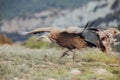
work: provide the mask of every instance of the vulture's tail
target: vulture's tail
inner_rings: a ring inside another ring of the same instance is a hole
[[[88,47],[92,47],[90,48],[94,47],[97,47],[96,44],[90,42],[86,40],[87,46]]]

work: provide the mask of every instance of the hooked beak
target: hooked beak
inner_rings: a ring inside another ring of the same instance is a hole
[[[116,34],[119,35],[120,35],[120,31]]]
[[[118,34],[119,36],[120,34],[120,30]]]

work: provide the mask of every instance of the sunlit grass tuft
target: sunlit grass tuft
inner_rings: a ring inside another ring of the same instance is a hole
[[[81,61],[90,62],[100,62],[108,64],[115,64],[119,62],[115,56],[115,54],[107,55],[104,53],[96,49],[91,49],[87,51],[86,51],[82,54],[80,54],[78,55]],[[98,51],[95,51],[96,50]]]

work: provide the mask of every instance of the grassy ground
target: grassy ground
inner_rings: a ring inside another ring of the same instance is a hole
[[[61,59],[59,58],[65,50],[65,49],[54,48],[50,48],[46,49],[45,48],[39,49],[33,49],[27,48],[20,46],[12,45],[14,46],[2,45],[4,46],[0,46],[0,80],[119,80],[120,78],[120,63],[118,53],[115,53],[111,55],[107,56],[103,53],[101,52],[97,49],[90,49],[78,51],[75,52],[76,56],[75,63],[72,62],[72,52],[68,53],[71,55],[65,57]],[[76,71],[78,72],[75,72]]]

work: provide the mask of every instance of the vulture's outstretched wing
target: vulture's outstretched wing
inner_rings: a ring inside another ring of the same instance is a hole
[[[78,27],[68,27],[68,28],[63,31],[65,31],[69,33],[81,33],[82,34],[86,29],[87,28],[92,26],[95,22],[96,21],[91,21],[93,22],[88,22],[83,29]]]
[[[28,32],[24,31],[26,32],[20,32],[19,34],[23,35],[34,34],[45,32],[50,32],[56,28],[54,27],[44,27],[42,28],[38,28]]]
[[[82,28],[76,27],[69,27],[66,29],[62,31],[70,33],[77,33],[75,34],[80,33],[82,32]]]

